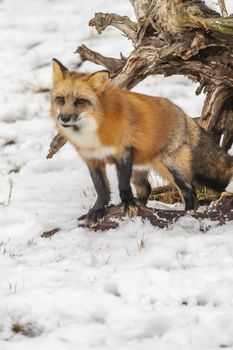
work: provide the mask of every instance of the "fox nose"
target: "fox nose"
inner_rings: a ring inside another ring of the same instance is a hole
[[[67,123],[71,121],[72,116],[70,115],[64,115],[60,114],[59,116],[61,121],[64,123]]]

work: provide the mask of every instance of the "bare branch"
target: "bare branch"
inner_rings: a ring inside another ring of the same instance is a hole
[[[116,14],[110,13],[104,13],[98,12],[100,13],[96,13],[94,18],[89,21],[89,26],[95,27],[99,35],[107,26],[112,26],[120,30],[121,31],[130,39],[135,43],[136,42],[137,24],[129,19],[129,17],[125,16],[121,16]]]
[[[84,45],[82,45],[77,48],[76,53],[79,53],[80,57],[82,61],[89,61],[99,65],[105,66],[104,67],[110,72],[111,76],[113,76],[120,71],[125,64],[127,60],[123,58],[119,59],[112,58],[108,57],[106,57],[88,48]]]

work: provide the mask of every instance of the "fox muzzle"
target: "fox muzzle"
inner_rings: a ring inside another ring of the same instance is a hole
[[[80,117],[76,114],[62,114],[60,113],[57,117],[57,119],[62,126],[67,127],[75,125],[79,118]]]

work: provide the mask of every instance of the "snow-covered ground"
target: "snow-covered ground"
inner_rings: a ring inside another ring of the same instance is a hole
[[[77,46],[83,43],[95,50],[110,56],[119,57],[119,51],[126,55],[131,51],[130,43],[115,30],[110,28],[99,37],[88,25],[88,21],[96,11],[113,12],[133,16],[129,1],[92,0],[0,0],[0,203],[0,350],[78,350],[96,349],[101,350],[145,350],[206,349],[233,348],[233,250],[232,223],[219,228],[214,223],[208,233],[199,233],[200,222],[190,219],[183,219],[169,229],[158,229],[139,219],[126,219],[118,229],[105,232],[93,232],[78,226],[77,217],[86,212],[95,200],[95,193],[86,168],[70,145],[66,145],[52,160],[45,159],[49,144],[55,132],[53,123],[49,116],[49,93],[36,92],[51,85],[50,59],[55,56],[71,68],[79,61],[77,55],[73,54]],[[182,77],[151,77],[136,88],[137,91],[168,97],[183,108],[189,115],[198,116],[201,111],[203,96],[196,97],[194,93],[196,86]],[[114,169],[110,168],[109,173],[112,185],[114,203],[119,200]],[[42,232],[59,227],[59,232],[50,238],[41,238]],[[82,71],[93,71],[99,68],[87,63],[82,66]],[[232,2],[227,0],[228,9],[233,12]]]

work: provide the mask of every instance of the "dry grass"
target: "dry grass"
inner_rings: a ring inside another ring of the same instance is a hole
[[[181,198],[177,190],[177,189],[172,186],[162,186],[152,190],[152,192],[150,196],[150,200],[155,200],[168,204],[173,204],[177,202],[182,202]],[[197,186],[196,189],[198,199],[200,203],[201,204],[205,205],[217,200],[220,198],[221,192],[217,192],[207,188],[203,186]]]
[[[11,327],[12,332],[17,334],[21,334],[27,337],[34,337],[38,336],[42,333],[42,329],[41,329],[36,325],[33,324],[29,322],[24,324],[19,322],[20,321],[17,321],[13,323]]]

